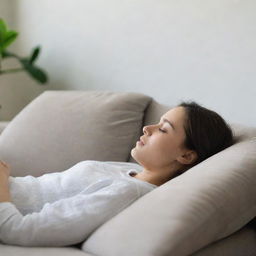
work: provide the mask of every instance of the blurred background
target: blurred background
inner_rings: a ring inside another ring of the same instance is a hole
[[[145,93],[159,102],[170,106],[178,104],[182,100],[194,100],[201,104],[218,112],[229,122],[256,126],[256,4],[256,0],[167,0],[73,0],[0,0],[0,17],[6,20],[9,28],[19,32],[19,37],[9,49],[18,54],[27,56],[33,47],[40,45],[42,50],[37,63],[48,73],[49,81],[46,85],[40,85],[24,72],[0,76],[0,121],[10,121],[30,102],[45,90],[103,90]],[[17,61],[10,59],[5,63],[5,67],[17,67]]]

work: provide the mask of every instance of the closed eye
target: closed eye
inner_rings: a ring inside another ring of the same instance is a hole
[[[159,127],[159,131],[164,132],[162,133],[166,133],[166,131],[165,131],[160,128]]]

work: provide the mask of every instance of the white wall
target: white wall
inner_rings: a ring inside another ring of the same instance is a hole
[[[34,98],[45,90],[46,87],[41,87],[26,74],[24,73],[16,73],[12,74],[0,75],[0,104],[2,107],[0,110],[0,121],[6,120],[7,121],[11,120],[12,118]],[[8,25],[10,30],[18,30],[22,34],[24,32],[20,30],[18,16],[17,17],[18,10],[18,6],[16,1],[11,0],[0,0],[0,17],[6,21]],[[22,39],[20,35],[17,40],[12,44],[8,50],[22,56],[20,49],[21,47]],[[1,63],[3,69],[15,68],[20,67],[19,63],[14,59],[8,59]],[[29,47],[24,47],[25,56],[29,53],[30,49]]]
[[[49,72],[50,83],[43,88],[24,74],[20,74],[17,78],[11,80],[17,88],[21,87],[28,97],[22,99],[25,105],[44,90],[58,89],[85,90],[94,90],[131,91],[144,93],[153,97],[158,101],[164,104],[171,105],[177,104],[180,100],[192,99],[218,112],[230,122],[236,122],[256,126],[256,14],[256,0],[250,0],[168,0],[75,0],[16,0],[14,8],[16,21],[15,26],[20,32],[20,36],[17,42],[19,52],[25,55],[37,44],[42,45],[42,54],[37,62]],[[20,112],[19,94],[11,104]],[[6,112],[1,119],[12,118]],[[0,101],[4,97],[1,92]]]

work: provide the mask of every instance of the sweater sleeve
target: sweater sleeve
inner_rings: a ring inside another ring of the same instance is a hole
[[[7,244],[26,246],[65,246],[78,243],[84,241],[95,229],[132,203],[139,197],[135,183],[120,181],[111,184],[93,192],[83,191],[72,197],[59,200],[53,203],[46,203],[40,212],[35,212],[23,216],[18,210],[13,203],[9,202],[0,203],[0,242]]]

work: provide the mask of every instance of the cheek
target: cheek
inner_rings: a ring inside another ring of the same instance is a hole
[[[176,155],[179,151],[180,143],[177,138],[178,137],[172,137],[174,138],[167,137],[169,138],[165,138],[160,141],[159,142],[157,146],[158,146],[159,152],[164,156],[171,157],[169,156]]]
[[[161,156],[163,157],[168,156],[174,151],[176,146],[175,147],[175,142],[174,142],[168,138],[162,138],[154,141],[152,141],[151,148],[157,156]]]

